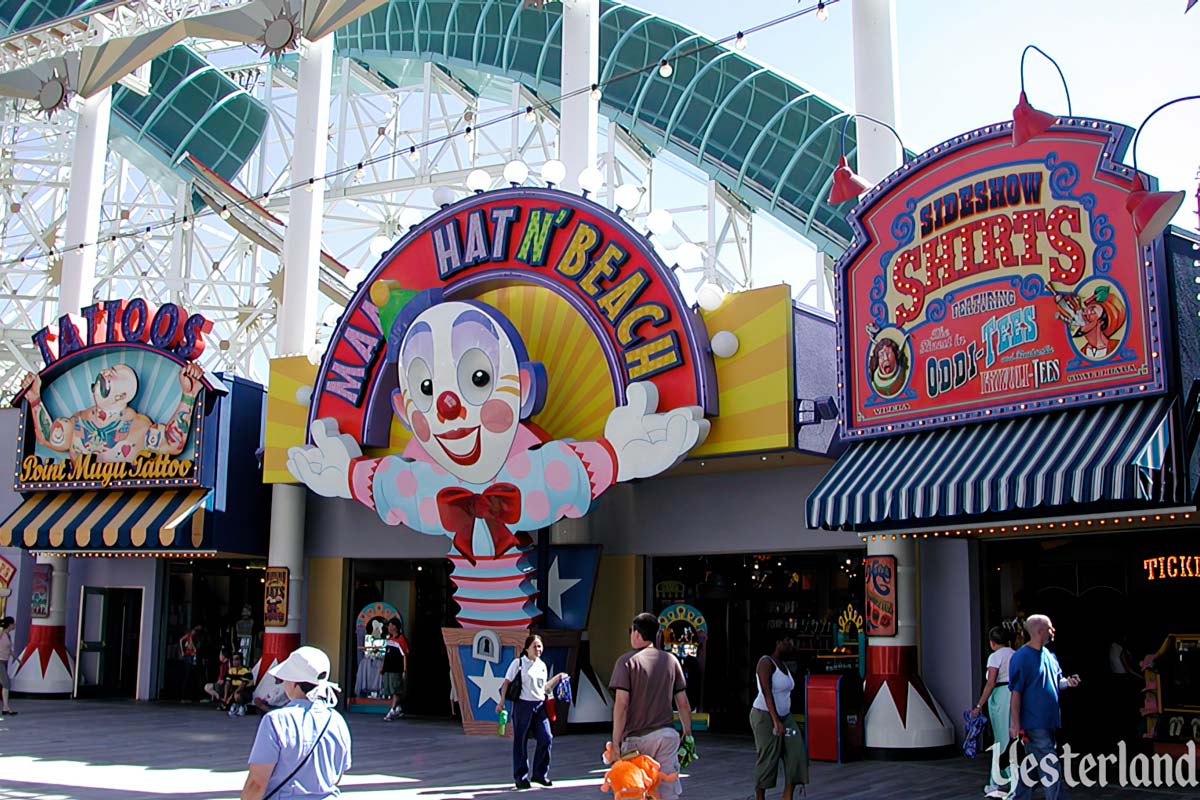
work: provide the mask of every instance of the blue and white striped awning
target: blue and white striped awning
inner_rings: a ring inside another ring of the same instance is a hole
[[[1146,499],[1138,493],[1135,466],[1145,460],[1161,470],[1171,442],[1171,397],[1160,396],[871,440],[851,445],[807,500],[807,520],[810,528],[863,530],[974,515],[1001,514],[1015,510]]]

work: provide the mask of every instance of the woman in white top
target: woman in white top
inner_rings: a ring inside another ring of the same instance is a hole
[[[520,699],[513,702],[512,724],[513,740],[513,767],[515,784],[518,789],[531,789],[527,741],[531,727],[537,743],[532,769],[532,781],[543,786],[552,786],[549,771],[553,737],[544,700],[558,683],[569,676],[562,672],[549,679],[547,665],[540,659],[544,646],[540,635],[531,635],[526,638],[522,655],[510,664],[500,689],[501,699],[505,696],[511,683],[520,675],[521,687]],[[503,710],[504,704],[503,700],[496,705],[497,715]]]
[[[971,711],[971,717],[977,717],[986,706],[995,741],[1001,745],[993,750],[992,771],[984,794],[996,797],[1005,797],[1010,793],[1004,787],[1012,787],[1008,769],[999,769],[1000,752],[1008,745],[1011,694],[1008,688],[1009,674],[1009,663],[1014,653],[1009,644],[1009,633],[1001,627],[993,627],[989,632],[989,644],[991,651],[987,663],[986,681],[979,702]],[[1000,785],[995,782],[998,776],[1001,781]]]
[[[755,742],[757,757],[754,771],[756,800],[764,800],[766,791],[775,787],[779,768],[782,761],[784,776],[783,800],[793,800],[795,785],[808,783],[808,761],[804,737],[791,713],[791,695],[796,683],[783,661],[784,654],[795,651],[794,642],[782,632],[776,639],[772,654],[760,658],[756,670],[758,693],[750,713],[750,720]]]

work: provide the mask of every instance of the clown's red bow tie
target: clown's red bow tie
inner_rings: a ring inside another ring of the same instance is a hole
[[[517,486],[507,483],[498,483],[477,494],[461,487],[450,487],[440,490],[437,495],[438,513],[443,526],[453,533],[453,545],[473,566],[476,562],[472,541],[475,519],[484,520],[491,535],[495,555],[500,556],[516,545],[527,546],[533,541],[525,532],[512,533],[507,526],[514,524],[521,518],[521,495]]]

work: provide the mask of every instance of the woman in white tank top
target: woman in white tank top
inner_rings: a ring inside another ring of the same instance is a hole
[[[764,800],[766,790],[776,787],[778,769],[782,763],[784,774],[784,787],[781,800],[793,800],[795,785],[808,783],[808,761],[804,737],[791,712],[791,696],[796,683],[794,678],[783,662],[784,655],[795,650],[794,642],[784,633],[780,633],[771,655],[761,657],[756,668],[757,695],[750,712],[750,722],[754,736],[757,753],[755,769],[755,788],[756,800]]]

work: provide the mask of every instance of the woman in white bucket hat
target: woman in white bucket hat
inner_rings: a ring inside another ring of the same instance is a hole
[[[282,683],[289,701],[287,705],[269,712],[261,721],[248,761],[249,772],[241,794],[242,800],[287,800],[291,798],[333,798],[339,796],[338,782],[351,765],[351,738],[345,719],[335,710],[337,685],[329,682],[330,663],[327,655],[317,648],[305,646],[293,651],[287,659],[268,670],[268,675]]]

